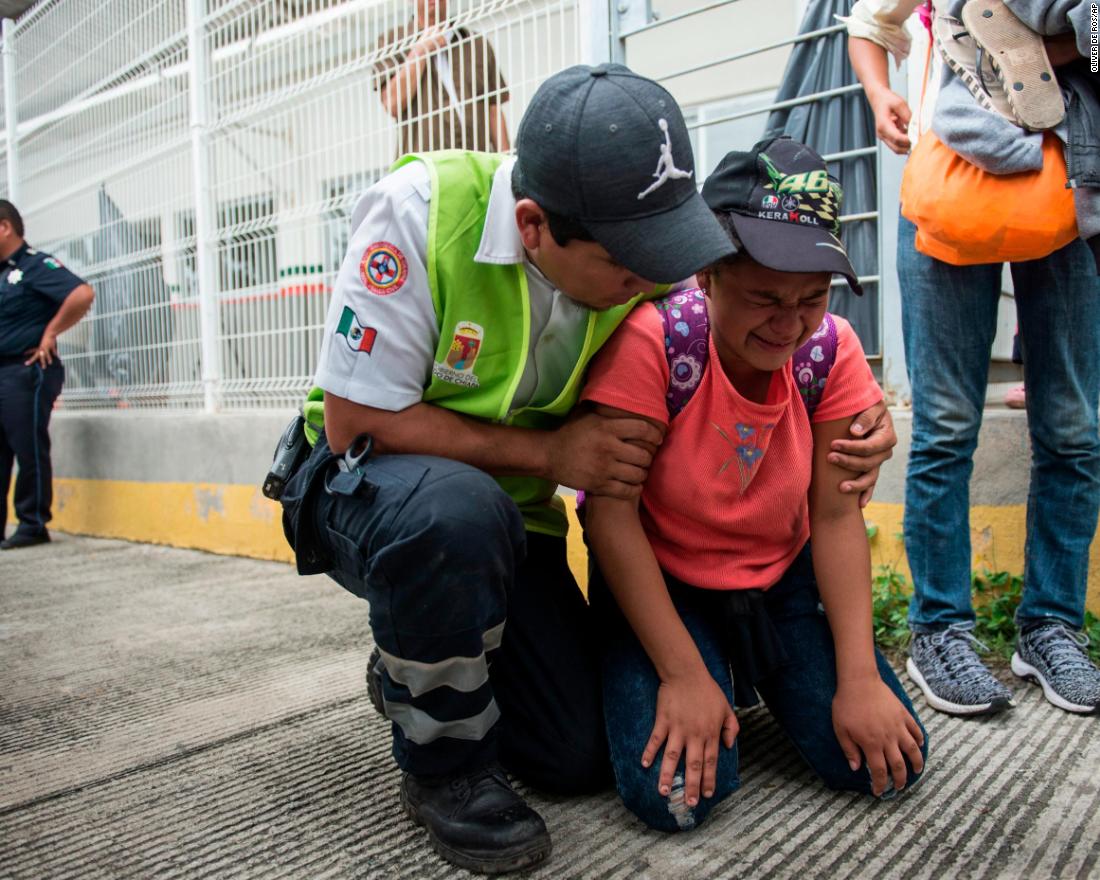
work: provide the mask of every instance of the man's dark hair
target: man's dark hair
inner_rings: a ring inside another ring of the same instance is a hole
[[[595,238],[580,221],[551,211],[540,205],[546,215],[549,229],[552,237],[559,247],[564,247],[571,241],[595,241]],[[538,199],[527,194],[517,185],[513,176],[512,185],[512,192],[516,201],[529,198],[538,203]]]
[[[8,221],[12,227],[13,231],[21,238],[24,237],[24,226],[22,218],[19,212],[11,202],[4,199],[0,199],[0,221]]]

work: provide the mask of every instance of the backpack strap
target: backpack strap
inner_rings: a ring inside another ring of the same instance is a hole
[[[699,288],[670,294],[652,302],[661,318],[664,331],[666,355],[670,374],[666,400],[670,421],[685,407],[701,383],[708,360],[709,321],[705,296]]]
[[[709,322],[706,297],[701,290],[694,289],[670,294],[652,302],[661,318],[664,331],[666,356],[669,368],[669,383],[666,400],[670,421],[685,407],[700,385],[708,363]],[[838,334],[835,320],[827,312],[819,328],[795,353],[792,359],[792,370],[798,390],[811,421],[823,394],[826,381],[836,359],[838,347]]]
[[[826,313],[822,323],[812,336],[795,353],[791,362],[795,381],[811,422],[823,394],[827,378],[836,360],[838,349],[838,333],[835,321],[832,315]]]

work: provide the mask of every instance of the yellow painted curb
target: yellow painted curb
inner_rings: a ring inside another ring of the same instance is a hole
[[[234,484],[162,483],[127,481],[56,479],[53,527],[64,532],[197,549],[218,553],[289,562],[293,557],[281,531],[279,506],[263,497],[258,487]],[[1018,573],[1023,571],[1025,506],[980,506],[971,508],[971,528],[974,568]],[[903,505],[872,502],[864,513],[867,521],[878,529],[871,541],[872,564],[892,566],[909,575],[901,534]],[[569,563],[582,587],[587,586],[587,555],[573,511],[573,498],[565,499],[572,526],[568,546]],[[1100,541],[1094,541],[1091,551],[1088,602],[1089,609],[1100,615]]]
[[[970,523],[973,569],[1022,573],[1024,569],[1024,552],[1026,513],[1025,505],[1006,506],[973,506],[970,511]],[[871,540],[872,564],[891,566],[910,576],[902,538],[903,505],[872,502],[864,511],[867,524],[877,526],[877,533]],[[1100,541],[1094,539],[1091,549],[1086,607],[1100,617]]]
[[[50,528],[71,533],[204,550],[209,552],[288,562],[292,561],[293,555],[282,533],[279,505],[264,497],[257,486],[228,484],[167,483],[69,479],[56,479],[54,483],[54,517]]]

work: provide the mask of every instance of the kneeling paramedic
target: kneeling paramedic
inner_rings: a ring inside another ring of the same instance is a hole
[[[364,195],[353,213],[351,242],[333,291],[314,389],[304,411],[308,433],[324,423],[309,458],[294,472],[282,496],[285,526],[303,574],[324,572],[367,602],[378,653],[370,674],[375,700],[392,723],[393,754],[402,772],[401,803],[445,859],[474,871],[499,872],[524,868],[549,857],[551,839],[541,818],[512,789],[501,766],[541,789],[572,794],[600,788],[611,780],[589,610],[566,563],[566,520],[556,485],[627,498],[637,498],[660,433],[642,420],[573,412],[587,363],[637,301],[731,254],[733,246],[699,196],[688,133],[676,102],[662,87],[620,66],[573,67],[548,79],[535,95],[518,131],[517,157],[456,151],[407,156]],[[850,447],[865,478],[852,484],[852,492],[869,488],[895,440],[885,409],[865,415],[875,435]]]

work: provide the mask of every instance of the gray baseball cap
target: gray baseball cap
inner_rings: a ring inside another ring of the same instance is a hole
[[[616,261],[645,279],[663,283],[680,281],[737,250],[697,191],[693,155],[688,132],[677,103],[663,87],[619,64],[605,64],[595,67],[573,66],[547,79],[536,92],[518,129],[514,178],[519,189],[545,209],[581,222]]]

